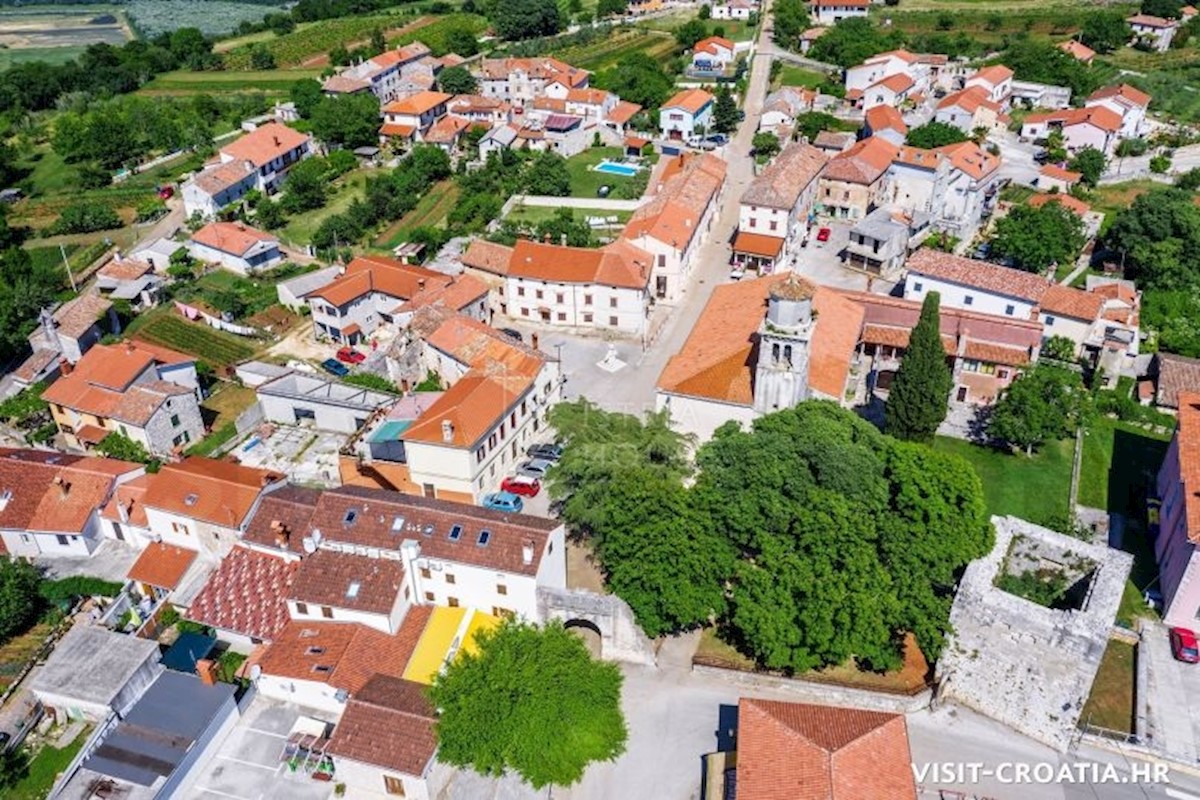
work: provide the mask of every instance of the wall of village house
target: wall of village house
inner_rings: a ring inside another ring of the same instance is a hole
[[[920,169],[893,162],[888,172],[887,202],[882,203],[894,205],[906,211],[930,212],[942,199],[946,175],[944,168],[932,170]]]
[[[876,193],[885,188],[882,180],[878,181],[870,186],[830,179],[822,178],[819,184],[816,201],[823,206],[825,215],[841,218],[856,219],[866,216],[874,205]]]
[[[336,307],[322,299],[315,297],[309,300],[309,304],[314,322],[341,331],[354,324],[360,326],[362,336],[369,336],[382,323],[375,304],[372,299],[374,295],[362,296],[342,307]]]
[[[758,416],[750,406],[737,405],[718,401],[657,392],[656,397],[656,411],[661,411],[665,408],[669,409],[672,427],[678,431],[694,435],[702,442],[711,438],[716,428],[728,421],[735,421],[746,427]]]
[[[492,615],[500,610],[508,611],[531,620],[537,620],[536,577],[510,573],[449,560],[419,555],[412,562],[414,594],[418,602],[425,605],[452,606],[452,598],[458,607],[473,608]],[[478,548],[477,539],[480,529],[473,525],[466,530],[457,546],[464,548]],[[562,541],[552,548],[561,553]],[[436,535],[446,536],[443,531]]]
[[[306,680],[263,673],[258,679],[256,685],[261,695],[278,701],[292,703],[330,715],[333,720],[345,710],[345,701],[338,699],[338,689],[324,682],[324,676],[310,680]]]
[[[393,634],[397,632],[409,608],[411,595],[406,579],[398,590],[389,613],[380,613],[342,607],[335,604],[320,604],[303,600],[302,587],[292,592],[300,597],[299,603],[296,599],[289,599],[287,603],[290,617],[296,620],[309,620],[315,622],[334,622],[359,623],[388,634]],[[353,546],[335,542],[326,542],[321,547],[334,551],[357,553],[364,559],[371,558],[365,552],[367,548],[357,548]],[[300,604],[305,605],[305,610],[301,611]],[[364,563],[363,570],[368,568]]]
[[[224,556],[239,537],[239,528],[235,525],[226,527],[161,509],[146,507],[147,518],[152,535],[157,534],[165,543]]]
[[[335,757],[335,781],[346,786],[345,797],[349,800],[392,800],[399,795],[388,792],[385,778],[391,778],[402,783],[405,800],[428,800],[431,796],[426,780],[418,776],[410,776],[395,770],[385,769],[342,757]]]
[[[310,400],[293,397],[277,396],[264,392],[257,395],[266,418],[271,421],[292,425],[300,424],[301,420],[296,417],[296,410],[311,412],[314,416],[313,423],[317,429],[334,431],[351,434],[357,431],[371,415],[372,411],[359,408],[347,408],[331,403],[322,402],[318,399]]]
[[[204,437],[204,424],[199,404],[193,395],[167,397],[165,401],[155,412],[145,426],[146,439],[151,453],[157,455],[169,455],[177,447],[185,447],[198,441]]]
[[[1040,316],[1044,327],[1043,334],[1044,338],[1049,338],[1055,336],[1064,336],[1076,344],[1077,352],[1087,340],[1092,330],[1093,323],[1062,316],[1047,311],[1043,309]]]
[[[739,207],[739,219],[738,230],[783,238],[788,235],[790,210],[780,209],[743,203]]]
[[[950,308],[963,309],[985,314],[1010,317],[1023,320],[1030,320],[1035,304],[1027,300],[996,294],[972,287],[966,287],[927,276],[910,272],[906,278],[904,289],[904,299],[921,301],[928,292],[935,291],[940,294],[940,306]],[[1047,336],[1051,334],[1047,328]]]
[[[132,523],[105,519],[101,518],[101,536],[123,542],[137,549],[144,549],[151,541],[149,529],[131,524]]]
[[[0,536],[11,555],[30,558],[42,555],[55,557],[88,556],[99,546],[104,530],[97,512],[93,511],[80,533],[75,535],[40,532],[33,530],[10,530],[0,531]],[[58,541],[61,534],[63,541]]]
[[[199,243],[192,243],[189,247],[193,257],[206,262],[218,264],[228,270],[244,276],[249,274],[254,269],[267,269],[283,260],[281,253],[277,248],[272,248],[258,255],[254,264],[241,256],[230,253]]]
[[[508,314],[514,318],[556,327],[590,328],[639,336],[644,330],[647,313],[645,292],[639,289],[621,288],[595,284],[560,283],[510,277],[507,281]],[[545,318],[541,312],[542,307],[548,309],[549,319]]]

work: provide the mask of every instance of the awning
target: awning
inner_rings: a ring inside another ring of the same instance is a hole
[[[779,237],[769,236],[762,234],[739,231],[736,236],[732,246],[734,252],[776,260],[782,251],[785,240]]]
[[[346,336],[354,335],[361,332],[361,327],[356,323],[352,323],[341,330],[341,333]]]
[[[410,138],[416,130],[415,126],[390,123],[384,123],[380,129],[380,134],[384,136],[406,138]]]
[[[98,444],[109,435],[112,431],[106,429],[95,425],[85,425],[76,430],[75,434],[77,439],[85,444],[94,445]]]

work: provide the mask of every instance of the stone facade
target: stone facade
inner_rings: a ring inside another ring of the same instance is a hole
[[[178,395],[167,398],[144,427],[148,451],[153,454],[169,454],[177,447],[186,447],[199,441],[204,437],[204,425],[199,404],[194,395]],[[173,418],[178,418],[178,424],[173,424]]]
[[[539,586],[537,590],[538,620],[556,619],[564,623],[583,622],[598,629],[601,637],[601,658],[653,666],[656,662],[653,645],[636,623],[630,606],[614,595],[601,595],[581,590],[557,589]]]

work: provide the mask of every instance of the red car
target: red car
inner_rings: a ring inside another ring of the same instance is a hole
[[[1197,641],[1196,634],[1189,629],[1178,627],[1170,628],[1169,635],[1173,655],[1177,660],[1187,663],[1195,663],[1200,662],[1200,645]]]
[[[350,347],[343,347],[337,351],[336,356],[339,361],[352,364],[359,364],[366,360],[366,356],[358,351]]]
[[[817,236],[817,240],[820,242],[827,242],[831,235],[831,229],[825,227],[819,229]]]
[[[534,497],[540,492],[540,482],[535,478],[524,476],[509,476],[502,481],[501,488],[502,490],[513,494]]]
[[[165,200],[170,199],[174,195],[175,191],[172,186],[163,186],[158,189],[158,195],[160,199]]]

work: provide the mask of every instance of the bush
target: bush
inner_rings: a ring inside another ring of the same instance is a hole
[[[122,227],[122,221],[115,211],[106,204],[86,201],[69,205],[63,209],[58,220],[46,229],[48,235],[86,233]]]
[[[63,602],[71,602],[78,598],[95,596],[108,597],[115,597],[122,589],[123,584],[89,576],[74,576],[52,581],[44,581],[38,587],[38,595],[48,602],[56,604]]]
[[[1149,166],[1150,172],[1157,174],[1164,174],[1170,169],[1172,161],[1170,157],[1166,155],[1156,155],[1149,160]]]

